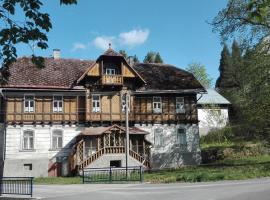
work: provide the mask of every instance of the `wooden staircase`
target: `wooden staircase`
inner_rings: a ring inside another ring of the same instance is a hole
[[[103,155],[108,154],[124,154],[125,152],[125,147],[104,147],[95,153],[91,155],[85,159],[83,159],[83,155],[77,154],[79,153],[73,150],[71,155],[70,156],[69,161],[70,159],[70,167],[71,171],[75,171],[75,170],[79,171],[86,167],[99,158]],[[130,150],[129,153],[130,156],[144,165],[145,167],[150,168],[150,163],[147,159],[140,155],[136,152],[132,150]],[[82,144],[80,144],[80,141],[74,149],[80,149]]]

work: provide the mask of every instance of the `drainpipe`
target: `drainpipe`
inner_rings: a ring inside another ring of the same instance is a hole
[[[3,115],[3,141],[0,141],[1,142],[3,142],[2,149],[1,162],[0,171],[1,169],[0,173],[0,177],[4,176],[3,175],[4,165],[5,158],[6,146],[6,103],[5,101],[6,99],[2,88],[0,88],[0,94],[3,99],[3,113],[2,111]]]

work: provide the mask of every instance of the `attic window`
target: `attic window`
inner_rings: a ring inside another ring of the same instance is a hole
[[[106,75],[115,75],[116,74],[116,70],[111,68],[106,68]]]
[[[161,113],[162,111],[162,101],[161,97],[153,97],[153,112],[156,113]]]

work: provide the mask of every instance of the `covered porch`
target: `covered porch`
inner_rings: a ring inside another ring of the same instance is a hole
[[[79,171],[87,167],[96,160],[102,156],[106,154],[125,154],[126,133],[125,128],[117,125],[114,125],[109,127],[95,127],[87,128],[78,136],[77,141],[73,148],[72,152],[70,156],[70,171]],[[151,143],[146,140],[145,135],[149,133],[135,127],[130,127],[129,130],[129,156],[138,161],[142,165],[147,168],[150,168],[150,147]],[[115,160],[110,161],[110,166],[102,166],[105,167],[124,167],[125,163],[120,163]]]

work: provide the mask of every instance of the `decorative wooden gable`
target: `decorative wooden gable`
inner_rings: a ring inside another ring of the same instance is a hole
[[[93,67],[87,72],[87,76],[100,76],[101,75],[100,72],[100,64],[99,63],[95,63]]]

